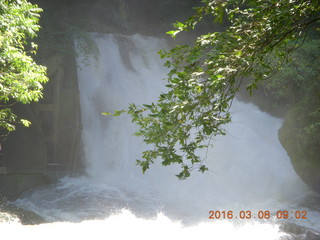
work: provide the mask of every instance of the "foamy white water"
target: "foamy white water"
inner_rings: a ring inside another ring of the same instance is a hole
[[[308,220],[288,220],[320,231],[319,220],[320,213],[299,205],[310,191],[295,173],[288,157],[278,140],[278,131],[282,121],[260,111],[256,106],[235,101],[232,108],[233,122],[226,126],[228,134],[212,140],[213,148],[209,149],[206,164],[210,170],[204,174],[194,172],[189,180],[179,181],[175,175],[180,171],[177,166],[163,167],[156,163],[144,176],[134,162],[145,148],[141,140],[132,135],[136,128],[125,114],[117,118],[103,116],[101,113],[126,108],[131,101],[138,104],[154,102],[161,91],[165,91],[163,78],[167,75],[157,54],[158,50],[167,46],[164,40],[137,35],[125,36],[106,34],[91,34],[99,50],[99,56],[89,56],[87,65],[82,65],[82,57],[78,58],[79,67],[78,72],[83,128],[82,139],[84,146],[87,176],[76,178],[64,178],[58,184],[30,193],[15,203],[20,206],[33,211],[53,223],[29,227],[22,226],[17,223],[6,224],[6,229],[19,229],[19,234],[36,234],[40,239],[44,231],[51,237],[59,237],[61,233],[76,234],[76,238],[83,239],[90,237],[92,232],[98,233],[96,239],[105,239],[104,233],[109,236],[130,237],[137,236],[141,239],[153,238],[158,239],[180,237],[191,239],[202,237],[211,237],[215,239],[279,239],[283,235],[274,217],[277,210],[298,211],[308,211]],[[234,221],[208,219],[210,210],[233,211],[236,216],[241,210],[252,212],[252,219],[246,220],[233,219]],[[268,221],[257,221],[258,211],[270,211],[272,216]],[[4,225],[0,225],[1,232]]]
[[[80,240],[85,239],[139,239],[143,240],[156,239],[202,239],[209,238],[222,240],[239,239],[254,240],[259,239],[263,240],[278,239],[286,234],[280,234],[277,226],[268,224],[255,223],[251,223],[236,227],[232,223],[225,221],[220,221],[214,224],[206,223],[201,223],[195,226],[188,227],[184,227],[178,222],[174,222],[165,216],[161,214],[154,219],[150,220],[138,218],[128,211],[123,211],[121,214],[112,216],[104,220],[98,220],[84,221],[80,223],[66,223],[61,222],[48,224],[44,224],[36,226],[21,226],[16,223],[10,224],[0,225],[2,237],[13,239],[21,239],[30,236],[35,240],[46,239],[50,240],[63,239],[76,239]]]

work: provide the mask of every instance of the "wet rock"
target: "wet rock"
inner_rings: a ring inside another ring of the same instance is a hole
[[[280,239],[282,240],[320,240],[320,233],[311,229],[292,223],[283,223],[280,228],[282,231],[288,234],[288,236],[285,236]]]

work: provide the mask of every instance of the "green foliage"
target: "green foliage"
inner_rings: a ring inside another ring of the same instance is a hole
[[[320,40],[308,37],[300,48],[291,54],[290,61],[281,68],[281,71],[267,81],[263,82],[261,86],[273,100],[274,107],[279,107],[292,108],[304,99],[310,99],[306,101],[309,102],[318,99],[315,93],[320,92],[320,82],[319,75],[320,67],[319,69]],[[313,105],[315,104],[308,104],[308,108]]]
[[[164,65],[171,69],[168,77],[167,92],[160,95],[157,102],[148,105],[138,106],[131,104],[127,112],[132,116],[132,121],[138,124],[140,128],[135,135],[142,137],[145,143],[154,146],[151,150],[143,152],[142,159],[136,162],[145,172],[157,158],[166,166],[174,163],[182,165],[182,172],[176,176],[183,179],[190,176],[190,171],[195,168],[202,172],[208,170],[196,150],[208,147],[211,137],[220,134],[224,134],[223,125],[231,121],[229,109],[243,79],[251,79],[247,89],[250,93],[257,87],[259,82],[270,77],[273,73],[277,71],[288,58],[288,54],[297,48],[303,40],[306,30],[314,25],[320,18],[320,2],[316,0],[244,0],[240,1],[236,0],[222,1],[202,0],[203,5],[195,8],[196,14],[184,22],[178,22],[174,24],[175,30],[167,32],[173,37],[177,37],[180,32],[193,30],[202,20],[213,19],[212,23],[226,21],[229,25],[224,32],[210,32],[199,36],[192,46],[184,45],[177,46],[169,51],[160,50],[160,57],[168,59]]]
[[[42,96],[42,84],[48,80],[45,74],[45,68],[36,64],[30,55],[36,52],[37,47],[33,42],[27,47],[27,40],[36,36],[36,33],[39,29],[38,22],[40,9],[35,5],[30,4],[25,0],[14,0],[10,1],[1,1],[0,4],[0,103],[0,127],[9,131],[15,130],[15,125],[18,121],[22,124],[26,126],[30,125],[30,121],[19,119],[12,111],[11,106],[18,102],[25,104],[29,103],[33,101],[38,101]]]
[[[304,45],[302,46],[290,56],[290,62],[284,65],[279,73],[267,81],[263,82],[261,87],[264,88],[269,97],[272,99],[274,108],[278,108],[287,109],[287,112],[282,133],[283,142],[292,159],[297,166],[306,163],[320,164],[319,157],[320,127],[320,61],[319,57],[320,51],[320,41],[318,36],[309,36],[305,41]]]

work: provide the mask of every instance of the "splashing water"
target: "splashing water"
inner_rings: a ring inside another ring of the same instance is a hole
[[[125,115],[116,118],[101,116],[101,112],[110,112],[126,108],[131,101],[137,104],[154,102],[161,91],[165,91],[163,79],[167,72],[157,54],[157,50],[167,47],[164,40],[139,35],[127,36],[93,33],[92,37],[96,43],[100,53],[96,56],[88,56],[88,65],[83,64],[83,57],[78,57],[78,73],[83,127],[82,138],[85,154],[87,175],[83,177],[61,179],[59,183],[27,194],[22,198],[16,201],[16,205],[33,211],[52,223],[33,226],[22,226],[17,223],[6,223],[5,233],[12,235],[12,229],[20,229],[14,235],[34,235],[36,239],[43,236],[55,238],[69,235],[78,239],[86,239],[94,235],[96,239],[103,239],[107,236],[114,236],[118,238],[139,236],[140,239],[181,238],[191,239],[209,237],[215,239],[263,239],[270,240],[279,239],[285,235],[276,220],[277,210],[298,211],[309,211],[308,220],[287,219],[292,222],[319,230],[319,212],[299,207],[299,203],[309,194],[309,190],[296,174],[286,153],[280,145],[277,134],[282,121],[262,112],[253,105],[235,101],[231,110],[233,118],[231,123],[225,126],[228,134],[214,139],[207,155],[206,164],[210,170],[204,174],[194,172],[190,179],[180,181],[174,176],[180,171],[177,166],[162,167],[157,163],[143,175],[140,168],[135,165],[135,161],[146,147],[141,140],[132,135],[136,128]],[[222,219],[208,220],[210,210],[215,211],[232,211],[235,217],[241,211],[251,211],[252,219]],[[270,211],[272,217],[267,221],[257,219],[259,211]],[[4,225],[0,225],[1,232]]]
[[[252,223],[241,227],[235,227],[232,223],[224,221],[220,221],[215,224],[206,223],[202,223],[196,226],[188,227],[184,227],[178,222],[173,222],[162,214],[158,215],[155,219],[149,220],[138,218],[128,211],[123,211],[121,214],[112,216],[104,220],[98,220],[84,221],[80,223],[58,223],[44,224],[37,226],[20,226],[17,233],[17,226],[13,224],[5,226],[4,231],[1,232],[1,236],[9,237],[12,239],[24,238],[26,236],[31,236],[35,239],[43,239],[56,240],[57,238],[64,239],[116,239],[140,239],[144,240],[151,239],[204,239],[209,237],[213,239],[225,240],[230,239],[239,239],[254,240],[258,238],[262,240],[276,239],[284,234],[279,234],[276,226],[265,224]]]

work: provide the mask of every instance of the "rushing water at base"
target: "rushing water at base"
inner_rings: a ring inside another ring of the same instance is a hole
[[[145,148],[141,140],[132,135],[135,127],[127,116],[116,118],[101,116],[102,112],[126,108],[129,103],[134,102],[140,104],[153,102],[161,91],[165,91],[163,79],[167,72],[156,53],[158,49],[167,47],[164,40],[137,35],[131,36],[92,34],[92,38],[96,41],[100,53],[96,56],[88,56],[88,65],[82,64],[83,57],[78,58],[79,67],[78,72],[81,102],[83,128],[82,139],[84,147],[87,175],[79,178],[63,178],[57,184],[27,193],[14,203],[20,207],[33,211],[45,219],[49,223],[33,226],[22,226],[16,219],[0,222],[1,236],[31,236],[35,239],[45,238],[52,239],[71,237],[75,239],[105,239],[112,238],[119,239],[128,238],[151,239],[175,238],[184,239],[264,239],[268,240],[285,239],[286,233],[280,228],[285,223],[294,223],[320,231],[319,209],[303,205],[308,196],[314,196],[295,173],[288,157],[278,141],[277,133],[282,121],[262,112],[253,105],[235,101],[232,108],[233,122],[226,126],[228,134],[214,139],[208,152],[206,163],[210,170],[204,174],[194,172],[190,179],[179,181],[174,175],[179,172],[178,166],[162,167],[156,164],[143,175],[140,168],[135,165],[135,160]],[[209,219],[209,211],[233,211],[233,220]],[[288,211],[290,215],[288,219],[280,221],[276,217],[277,210]],[[308,219],[295,219],[294,213],[306,211]],[[259,213],[270,211],[271,218],[259,220]],[[240,211],[251,211],[251,218],[246,212],[248,219],[240,219]]]

